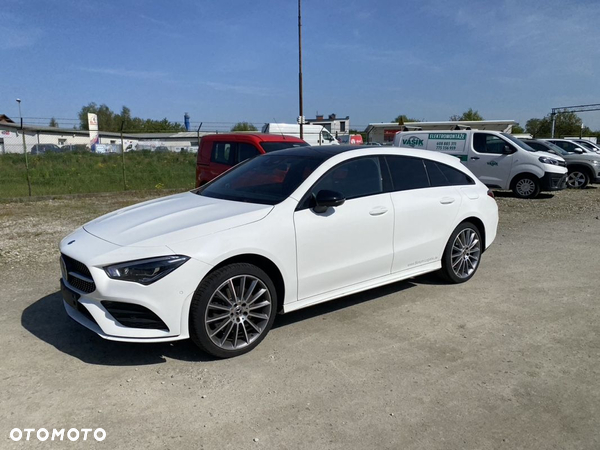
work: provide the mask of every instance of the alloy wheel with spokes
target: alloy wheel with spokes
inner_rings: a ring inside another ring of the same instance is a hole
[[[466,228],[457,235],[452,246],[452,254],[451,259],[453,272],[460,278],[467,278],[475,272],[478,264],[481,251],[480,246],[480,241],[476,232],[476,231],[470,228]]]
[[[250,344],[262,334],[270,317],[272,307],[270,294],[268,288],[259,278],[248,275],[240,275],[228,279],[217,288],[209,302],[205,314],[205,321],[209,336],[213,343],[222,349],[237,350]]]
[[[484,242],[481,236],[481,231],[477,226],[470,222],[463,222],[456,227],[447,242],[442,259],[442,264],[441,275],[448,281],[455,283],[461,283],[466,281],[473,277],[479,266],[484,246]]]
[[[217,270],[206,278],[195,292],[190,311],[190,336],[195,343],[208,353],[218,357],[227,357],[238,356],[251,350],[264,338],[270,329],[274,320],[277,302],[275,289],[272,280],[264,271],[253,265],[245,263],[235,263]]]
[[[586,187],[589,182],[588,176],[584,173],[578,170],[574,170],[569,173],[566,180],[566,183],[569,188],[576,189],[581,189]]]

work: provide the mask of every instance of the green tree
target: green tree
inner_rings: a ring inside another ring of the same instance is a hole
[[[252,124],[248,122],[237,122],[231,129],[232,132],[241,131],[258,131],[256,127]]]
[[[525,132],[524,128],[517,124],[512,127],[512,133],[515,134],[522,134]]]
[[[576,113],[570,112],[558,112],[556,116],[554,137],[559,138],[567,136],[579,136],[580,134],[588,136],[594,133],[587,127],[582,128],[582,119]],[[527,121],[525,129],[527,133],[531,134],[537,138],[546,138],[551,137],[552,131],[552,116],[549,114],[542,119],[536,118],[532,118]]]
[[[131,116],[131,110],[125,106],[122,107],[120,114],[113,112],[107,105],[103,104],[98,106],[96,103],[92,102],[87,105],[82,107],[79,113],[80,129],[84,130],[88,130],[88,122],[87,113],[95,113],[98,118],[98,126],[101,131],[119,132],[123,124],[123,131],[148,133],[157,132],[174,132],[185,131],[185,126],[176,122],[171,122],[165,118],[161,120],[145,119]]]
[[[454,115],[449,118],[450,121],[479,121],[484,120],[477,110],[472,110],[474,109],[470,108],[468,110],[462,113],[462,115],[458,116],[459,115]]]
[[[401,114],[403,115],[399,115],[392,121],[399,124],[403,124],[407,122],[419,122],[422,120],[411,118],[408,117],[408,116]]]
[[[55,128],[59,128],[59,125],[57,121],[53,116],[50,120],[49,125],[47,126]]]

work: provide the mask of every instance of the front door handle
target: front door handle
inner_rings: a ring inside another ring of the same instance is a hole
[[[455,198],[449,197],[445,197],[440,200],[441,205],[442,204],[452,204],[455,200]]]
[[[386,207],[383,206],[379,206],[374,208],[368,213],[372,216],[377,216],[385,214],[388,210]]]
[[[474,160],[478,160],[481,158],[474,156],[473,156],[469,159]]]

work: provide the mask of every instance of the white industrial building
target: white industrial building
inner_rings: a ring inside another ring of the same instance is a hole
[[[310,124],[319,125],[323,126],[326,129],[335,137],[337,138],[341,135],[345,135],[349,133],[350,127],[350,121],[349,116],[337,118],[336,114],[331,114],[326,118],[322,115],[317,114],[315,119],[306,119],[306,123]]]
[[[23,153],[23,133],[25,137],[25,145],[29,153],[36,144],[52,144],[62,147],[76,146],[90,148],[90,135],[88,131],[82,130],[24,125],[22,130],[19,124],[5,120],[0,122],[0,154],[11,153]],[[171,151],[197,151],[199,138],[207,133],[189,132],[180,132],[176,133],[123,133],[123,144],[127,150],[152,150],[158,147],[166,147]],[[104,152],[121,152],[121,133],[99,131],[99,142]]]

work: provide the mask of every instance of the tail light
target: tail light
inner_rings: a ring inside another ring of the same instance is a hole
[[[493,199],[495,199],[495,196],[493,192],[491,191],[493,190],[488,189],[487,194],[487,195]]]

